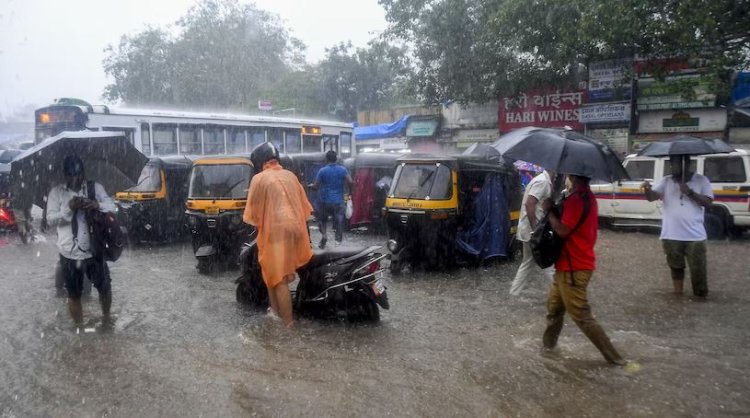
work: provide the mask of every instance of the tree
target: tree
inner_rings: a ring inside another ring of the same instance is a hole
[[[237,0],[207,0],[194,7],[176,23],[180,32],[172,40],[164,30],[150,29],[132,37],[124,36],[117,48],[108,47],[104,66],[105,72],[115,81],[105,88],[105,99],[122,100],[130,104],[179,104],[195,106],[246,109],[252,108],[262,92],[289,72],[301,66],[304,46],[300,41],[290,36],[277,17],[252,5],[240,5]]]
[[[386,10],[390,25],[388,37],[407,42],[410,46],[418,69],[411,83],[428,103],[449,100],[483,102],[507,95],[544,86],[573,84],[589,63],[605,59],[637,56],[644,59],[675,58],[703,58],[711,65],[708,71],[717,84],[727,86],[726,69],[744,68],[750,64],[750,4],[745,0],[624,0],[618,1],[598,0],[386,0],[379,0]],[[658,77],[664,74],[666,66],[655,65]]]

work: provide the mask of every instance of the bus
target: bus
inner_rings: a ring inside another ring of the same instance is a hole
[[[348,123],[307,119],[251,115],[198,113],[175,110],[155,110],[112,108],[105,105],[92,105],[80,99],[63,98],[56,100],[54,104],[35,110],[35,144],[64,131],[114,131],[123,132],[133,145],[146,156],[240,154],[249,152],[257,145],[267,141],[273,143],[282,153],[293,154],[334,150],[342,159],[356,155],[356,149],[353,145],[352,123]]]

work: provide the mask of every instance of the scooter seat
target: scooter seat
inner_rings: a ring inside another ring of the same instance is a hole
[[[366,250],[366,247],[339,247],[337,248],[319,250],[313,250],[313,255],[310,261],[302,268],[310,268],[315,267],[329,263],[333,261],[353,256],[358,254]]]

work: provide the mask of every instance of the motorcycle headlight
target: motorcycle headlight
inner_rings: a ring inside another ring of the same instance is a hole
[[[393,239],[389,239],[387,243],[387,249],[392,253],[396,252],[396,251],[398,248],[398,243],[397,241]]]

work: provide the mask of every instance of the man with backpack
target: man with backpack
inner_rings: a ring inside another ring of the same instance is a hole
[[[619,354],[604,331],[593,316],[587,298],[587,287],[595,269],[596,256],[594,250],[598,232],[598,212],[597,201],[589,186],[590,178],[574,175],[569,175],[572,184],[568,197],[564,200],[561,217],[552,210],[552,201],[548,199],[543,204],[544,210],[548,212],[548,218],[554,232],[564,240],[562,248],[555,264],[555,273],[547,304],[547,326],[543,338],[543,344],[546,349],[554,349],[564,323],[564,316],[566,311],[582,331],[594,344],[610,364],[625,365],[626,361]]]
[[[47,203],[47,219],[50,225],[56,225],[58,237],[57,242],[65,287],[68,294],[68,306],[70,314],[77,328],[83,324],[83,316],[81,300],[84,274],[89,278],[98,291],[104,319],[108,321],[111,304],[111,279],[104,255],[95,249],[95,244],[100,237],[92,236],[93,230],[89,224],[93,211],[108,213],[116,211],[116,206],[101,184],[91,181],[86,181],[83,162],[77,155],[66,156],[63,162],[64,183],[53,187],[48,196]]]

